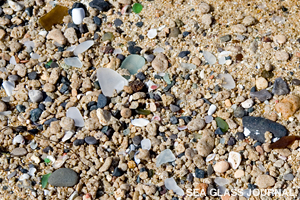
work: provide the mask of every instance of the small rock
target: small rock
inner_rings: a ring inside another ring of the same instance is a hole
[[[9,3],[10,8],[17,12],[22,10],[24,6],[20,4],[17,2],[11,1],[13,0],[8,0],[8,5]]]
[[[250,26],[254,24],[255,22],[255,18],[251,16],[246,16],[243,20],[243,22],[242,23],[246,26]]]
[[[283,177],[283,179],[289,181],[293,181],[294,177],[294,175],[290,173],[286,174],[284,174]]]
[[[256,184],[259,188],[264,189],[272,186],[275,185],[275,179],[269,175],[259,175],[256,179]]]
[[[229,146],[232,146],[236,144],[236,141],[234,137],[230,137],[227,143]]]
[[[156,71],[160,73],[160,72],[164,72],[168,67],[168,62],[167,58],[163,53],[159,53],[152,62],[152,66],[154,69]]]
[[[279,61],[287,61],[289,58],[289,54],[287,52],[283,51],[276,51],[275,56],[275,58]]]
[[[234,176],[236,179],[241,178],[245,175],[245,172],[242,170],[237,170],[234,174]]]
[[[247,99],[247,100],[241,103],[242,107],[246,109],[249,108],[251,108],[253,106],[254,102],[252,99]]]
[[[30,111],[30,118],[32,122],[34,122],[38,121],[39,117],[40,117],[43,111],[39,108],[37,108]]]
[[[76,139],[73,143],[74,146],[79,146],[84,144],[85,142],[85,140],[83,139]]]
[[[206,26],[210,26],[212,24],[213,20],[213,16],[210,14],[204,14],[202,17],[202,23]]]
[[[247,29],[244,25],[240,24],[236,24],[238,25],[233,25],[232,27],[232,31],[238,33],[244,33],[248,30]]]
[[[172,104],[170,104],[170,110],[173,112],[178,112],[180,109],[180,107],[176,105]]]
[[[178,120],[177,117],[173,116],[170,118],[170,122],[173,124],[178,124]]]
[[[97,103],[97,107],[100,108],[104,108],[107,104],[108,101],[106,96],[102,94],[99,94]]]
[[[272,93],[278,95],[285,95],[289,93],[290,91],[288,86],[286,82],[280,77],[278,78],[276,78],[273,86]]]
[[[123,118],[130,118],[132,114],[132,113],[131,109],[127,108],[122,108],[121,113],[120,113]]]
[[[196,168],[195,173],[195,177],[198,178],[204,178],[205,176],[205,171],[200,169]]]
[[[5,102],[1,101],[0,102],[0,112],[3,112],[7,110],[7,106]]]
[[[198,142],[196,146],[199,155],[202,155],[200,156],[205,157],[209,155],[213,149],[214,147],[214,138],[215,136],[213,132],[209,130],[205,129],[204,131],[203,129],[203,133],[201,138]]]
[[[77,184],[79,179],[79,177],[77,173],[73,170],[68,168],[62,168],[58,169],[51,174],[48,180],[48,183],[53,186],[60,187],[71,187]]]
[[[33,103],[37,103],[42,101],[43,99],[43,93],[41,91],[37,90],[30,90],[28,93],[30,99]]]
[[[37,79],[37,72],[36,71],[32,71],[34,72],[30,72],[28,75],[28,79],[30,80],[34,80]]]
[[[245,112],[243,108],[241,107],[237,107],[234,111],[234,117],[238,118],[242,118],[245,114]]]
[[[199,9],[198,7],[200,13],[203,14],[205,14],[209,12],[210,10],[210,8],[209,4],[205,3],[200,3],[199,5]]]
[[[255,97],[261,102],[263,102],[272,98],[272,94],[265,89],[255,92],[250,92],[250,96],[253,98],[255,98]]]
[[[208,115],[210,115],[210,116],[216,111],[217,107],[213,104],[211,104],[208,110]]]
[[[118,27],[122,25],[123,23],[123,21],[121,19],[117,18],[116,20],[115,18],[114,24],[117,28]]]
[[[299,86],[300,84],[300,80],[298,79],[292,79],[291,83],[294,85]]]
[[[257,78],[259,79],[256,79],[256,86],[258,90],[265,89],[268,87],[268,82],[265,78],[261,77]]]
[[[27,150],[24,148],[16,148],[11,151],[11,155],[16,156],[18,157],[23,156],[27,154]]]
[[[16,107],[17,111],[21,113],[25,112],[26,108],[25,106],[21,105],[17,105]]]
[[[189,55],[190,53],[190,51],[181,51],[178,56],[178,57],[183,58]]]
[[[221,161],[217,162],[214,166],[214,171],[218,173],[222,173],[226,172],[229,168],[229,163],[226,161]]]
[[[87,136],[89,137],[85,137],[85,139],[84,139],[87,144],[94,145],[98,144],[98,142],[96,138],[92,136]]]
[[[280,113],[282,114],[283,118],[287,119],[293,115],[300,107],[300,98],[298,96],[292,95],[290,95],[285,98],[279,103],[275,105],[275,110]]]
[[[169,37],[178,37],[179,34],[181,34],[181,32],[179,28],[175,27],[171,28],[170,29]]]
[[[227,42],[231,40],[231,35],[226,35],[221,37],[220,36],[220,41],[223,42]]]
[[[142,138],[140,135],[136,135],[138,136],[135,136],[132,138],[133,144],[137,146],[140,145]]]
[[[214,173],[214,172],[213,168],[211,164],[209,164],[207,168],[207,175],[210,176]]]
[[[222,128],[217,128],[215,132],[216,135],[224,135],[225,133],[220,129]]]
[[[72,19],[74,24],[78,25],[82,23],[83,19],[85,16],[85,10],[82,8],[73,8],[72,11]]]
[[[63,117],[60,122],[60,125],[64,130],[69,131],[74,130],[75,126],[75,123],[73,119],[68,117]]]
[[[111,175],[114,176],[119,177],[123,175],[124,174],[124,170],[123,172],[120,168],[116,167],[114,170],[113,174]]]
[[[245,138],[245,136],[243,132],[237,132],[236,135],[237,140],[244,140]]]
[[[197,119],[194,119],[188,123],[187,128],[188,126],[188,130],[192,131],[196,131],[201,130],[205,127],[206,124],[204,120],[199,118],[195,118]]]
[[[109,10],[111,8],[111,4],[107,1],[101,0],[94,0],[90,2],[89,5],[89,6],[98,10],[101,12],[105,12]]]
[[[48,33],[47,38],[47,39],[51,39],[58,43],[58,44],[63,45],[66,43],[66,39],[62,33],[60,29],[53,29]]]
[[[273,41],[279,44],[282,44],[286,42],[286,36],[282,35],[277,35],[273,37]]]

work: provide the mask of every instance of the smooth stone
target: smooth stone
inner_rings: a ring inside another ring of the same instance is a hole
[[[74,24],[78,25],[82,23],[83,19],[85,16],[85,12],[83,8],[73,8],[72,11],[72,19]]]
[[[76,139],[73,143],[74,146],[79,146],[84,144],[85,142],[85,140],[83,139]]]
[[[108,99],[107,101],[107,97],[102,94],[99,94],[97,103],[97,107],[99,108],[103,108],[107,105]]]
[[[37,108],[30,111],[30,118],[32,122],[34,122],[38,121],[39,117],[40,117],[43,111],[39,108]]]
[[[265,89],[255,92],[250,92],[250,96],[253,98],[257,98],[260,102],[263,102],[272,98],[272,94]]]
[[[275,180],[272,176],[268,175],[260,175],[256,178],[256,182],[255,180],[257,186],[260,188],[264,189],[272,186],[275,185]]]
[[[180,107],[176,105],[172,104],[170,104],[170,110],[173,112],[178,112],[180,109]]]
[[[215,56],[211,53],[207,51],[203,51],[203,55],[206,61],[211,65],[215,64],[217,60]]]
[[[204,178],[205,176],[205,171],[201,169],[197,168],[196,167],[195,173],[195,177],[198,178]]]
[[[236,144],[236,141],[234,137],[230,137],[228,140],[227,144],[230,146],[232,146]]]
[[[31,80],[35,80],[37,77],[37,72],[35,71],[31,72],[28,74],[28,79]]]
[[[171,28],[170,27],[170,32],[169,37],[178,37],[179,34],[181,34],[181,32],[179,28],[175,27]]]
[[[87,144],[94,145],[98,144],[98,142],[96,138],[92,136],[87,136],[89,137],[85,137],[85,139],[84,139]]]
[[[34,103],[41,102],[43,99],[43,93],[41,91],[37,90],[30,90],[28,93],[30,100]]]
[[[211,164],[209,164],[207,168],[207,175],[210,176],[214,173],[214,170]]]
[[[229,163],[226,161],[221,161],[217,162],[214,166],[214,171],[218,173],[222,173],[226,172],[229,168]]]
[[[27,154],[27,150],[24,148],[16,148],[11,151],[11,155],[15,156],[19,156],[17,157],[22,156],[23,156]]]
[[[216,135],[224,135],[225,133],[219,128],[217,128],[215,132]]]
[[[17,111],[21,113],[25,112],[26,108],[24,105],[17,105],[16,107]]]
[[[160,72],[158,73],[166,71],[168,67],[168,62],[167,58],[163,53],[159,53],[152,62],[152,66],[156,72]]]
[[[128,85],[128,81],[119,74],[113,70],[112,69],[104,68],[99,68],[97,71],[97,77],[102,91],[105,96],[111,97],[115,89],[117,92],[118,93],[123,90],[124,86],[126,86]],[[135,55],[131,55],[129,56],[133,56]]]
[[[231,35],[226,35],[221,37],[220,36],[220,41],[223,42],[227,42],[231,40]]]
[[[299,86],[300,84],[300,80],[298,79],[292,79],[291,83],[294,85]]]
[[[142,81],[144,81],[146,79],[146,75],[145,77],[144,73],[140,72],[136,74],[136,78]]]
[[[243,132],[237,132],[236,134],[237,140],[244,140],[245,138],[245,136]]]
[[[144,58],[148,61],[146,62],[152,62],[154,60],[155,56],[152,54],[144,54]]]
[[[58,169],[51,174],[48,180],[48,183],[53,186],[60,187],[71,187],[77,184],[79,180],[79,176],[78,175],[74,170],[67,168],[62,168]]]
[[[115,18],[114,24],[117,28],[118,27],[122,25],[123,23],[123,21],[121,19],[117,18],[116,20]]]
[[[190,51],[181,51],[178,56],[178,57],[183,58],[189,55],[190,53]]]
[[[242,118],[244,116],[245,112],[243,108],[239,106],[240,107],[237,107],[234,111],[234,117],[238,118]]]
[[[132,138],[133,144],[137,146],[140,145],[142,138],[140,135],[136,135],[138,136],[135,136]]]
[[[98,10],[102,12],[106,12],[107,11],[111,8],[111,4],[107,1],[101,0],[94,0],[90,2],[89,5],[89,6]]]
[[[178,124],[178,120],[177,117],[173,116],[170,118],[170,122],[173,124]]]
[[[255,140],[260,141],[258,142],[264,143],[265,141],[265,137],[264,135],[266,131],[268,131],[272,133],[275,139],[276,138],[280,138],[287,135],[287,129],[282,125],[271,120],[260,117],[246,116],[242,118],[244,130],[244,134],[246,137],[249,136]]]
[[[118,177],[122,176],[125,172],[120,169],[121,168],[116,167],[114,170],[114,173],[113,171],[112,176],[114,176]]]
[[[160,153],[157,157],[156,162],[156,167],[160,167],[162,164],[175,161],[176,158],[170,149],[166,149]]]
[[[272,93],[278,95],[285,95],[289,93],[290,91],[288,84],[280,77],[278,78],[276,78],[273,86]]]
[[[286,174],[284,174],[283,177],[284,180],[291,181],[294,179],[294,175],[290,173]]]
[[[13,91],[15,88],[15,84],[9,81],[3,81],[2,86],[3,87],[5,91],[8,96],[11,96]]]

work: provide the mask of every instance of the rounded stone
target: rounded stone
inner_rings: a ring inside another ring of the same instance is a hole
[[[294,175],[290,173],[286,174],[284,174],[283,177],[284,180],[291,181],[294,179]]]
[[[41,102],[43,99],[43,95],[41,91],[37,90],[30,90],[28,93],[30,100],[34,103]]]
[[[104,108],[107,104],[108,100],[107,102],[107,97],[105,95],[101,94],[99,94],[97,103],[97,107],[100,108]]]
[[[287,52],[283,51],[276,51],[275,56],[276,60],[281,61],[287,61],[289,58],[289,54]]]
[[[139,145],[141,143],[142,137],[139,135],[135,136],[132,138],[132,140],[134,145]]]
[[[256,179],[256,185],[260,188],[264,189],[272,186],[275,185],[275,180],[272,176],[268,175],[259,175]]]
[[[0,101],[0,112],[3,112],[7,110],[7,105],[4,103],[6,102]]]
[[[98,142],[96,138],[92,136],[87,136],[89,137],[85,137],[85,139],[84,139],[87,144],[94,145],[98,144]]]
[[[241,107],[237,107],[234,111],[234,117],[241,118],[244,116],[244,109]]]
[[[69,131],[74,129],[75,127],[75,123],[73,119],[69,117],[63,117],[60,122],[60,125],[64,130]]]
[[[226,172],[229,168],[229,163],[226,161],[221,161],[217,162],[214,166],[214,171],[218,173],[222,173]]]
[[[210,7],[209,4],[205,3],[200,3],[199,6],[199,10],[201,14],[205,14],[209,12],[210,11]]]
[[[167,58],[163,53],[159,53],[152,62],[152,66],[154,69],[156,71],[160,73],[160,72],[164,72],[168,67],[168,62]]]
[[[256,79],[256,86],[258,90],[265,89],[268,87],[268,82],[265,78],[261,77],[257,78],[259,79]]]
[[[11,151],[11,155],[19,157],[19,156],[23,156],[27,154],[27,150],[24,148],[16,148]]]
[[[170,27],[170,32],[169,37],[178,37],[178,36],[181,32],[179,28],[175,27],[171,28]]]
[[[243,22],[242,22],[245,26],[249,26],[254,24],[255,22],[255,18],[254,18],[251,16],[246,16],[243,20]]]
[[[242,177],[246,174],[245,173],[243,170],[238,170],[234,173],[234,177],[237,179]]]
[[[122,108],[121,113],[120,113],[123,118],[130,118],[132,114],[132,113],[131,109],[127,108]]]
[[[48,180],[48,183],[53,186],[62,187],[71,187],[77,184],[79,179],[79,177],[77,173],[73,170],[68,168],[61,168],[53,172],[50,176]]]
[[[83,139],[76,139],[73,143],[74,146],[79,146],[84,144],[85,142],[85,140]]]
[[[279,43],[277,44],[282,44],[286,42],[286,36],[282,35],[277,35],[273,37],[274,42]]]
[[[253,106],[254,102],[252,99],[247,99],[247,100],[241,103],[241,106],[246,109],[249,108],[251,108]]]

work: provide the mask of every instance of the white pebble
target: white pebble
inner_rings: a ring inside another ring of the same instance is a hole
[[[135,119],[131,121],[132,125],[136,126],[141,127],[147,126],[149,122],[149,120],[142,118],[138,119]]]
[[[83,19],[85,16],[85,12],[83,8],[73,8],[72,11],[72,19],[74,23],[74,24],[78,25],[82,23]]]
[[[68,140],[73,136],[74,132],[72,131],[66,131],[64,137],[62,138],[62,142],[64,142]]]
[[[211,115],[216,111],[217,107],[213,104],[211,104],[208,111],[208,115]]]
[[[205,161],[208,162],[214,159],[216,155],[217,154],[212,153],[214,154],[210,154],[207,156]]]
[[[241,103],[242,107],[244,108],[248,108],[252,107],[254,102],[253,101],[252,99],[247,99],[247,100]]]
[[[237,152],[233,152],[233,151],[229,153],[228,161],[231,166],[233,169],[237,169],[241,162],[241,154]]]
[[[19,179],[21,181],[28,179],[29,179],[29,175],[27,174],[22,174]]]
[[[155,29],[150,29],[147,34],[148,38],[151,39],[155,38],[157,35],[157,30]]]
[[[141,145],[142,149],[150,150],[151,148],[151,141],[148,139],[144,139],[141,141]]]
[[[18,136],[14,137],[13,141],[13,145],[20,144],[25,144],[25,140],[23,136],[21,135],[16,135]]]
[[[8,3],[11,8],[15,11],[18,12],[16,11],[21,11],[23,8],[24,7],[20,4],[16,2],[14,2],[10,0],[8,0]]]

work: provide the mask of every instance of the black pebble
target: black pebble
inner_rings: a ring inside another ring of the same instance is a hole
[[[69,88],[70,87],[66,84],[63,84],[60,90],[60,93],[64,94]]]
[[[99,108],[103,108],[107,105],[108,99],[107,101],[107,97],[102,94],[99,94],[97,103],[97,107]]]
[[[181,51],[178,56],[178,57],[183,58],[187,56],[189,53],[190,55],[190,51]]]
[[[141,47],[137,46],[129,46],[128,48],[128,52],[131,54],[140,54],[140,53],[142,49]]]
[[[239,106],[240,107],[237,107],[234,111],[234,117],[238,118],[242,118],[244,115],[244,109],[243,108]]]
[[[123,21],[121,19],[117,18],[116,20],[115,18],[114,24],[117,28],[118,27],[122,25],[123,23]]]
[[[30,18],[33,14],[33,7],[28,7],[25,9],[25,12]]]
[[[30,80],[34,80],[37,79],[37,72],[36,71],[32,71],[34,72],[30,72],[28,75],[28,79]]]
[[[134,136],[132,139],[134,145],[140,145],[142,138],[140,135],[136,135],[138,136]]]
[[[16,107],[17,111],[21,113],[25,112],[26,108],[24,105],[17,105]]]
[[[144,40],[144,36],[143,35],[139,35],[139,39],[142,40]]]
[[[87,25],[85,24],[80,24],[79,26],[79,30],[81,34],[87,33],[88,31]]]
[[[31,129],[27,131],[29,132],[29,133],[33,135],[37,134],[39,131],[38,129]]]
[[[216,135],[224,135],[224,134],[220,128],[217,128],[215,132]]]
[[[183,33],[183,37],[185,37],[189,35],[190,33],[188,31],[184,31]]]
[[[145,76],[142,72],[138,72],[140,73],[137,73],[136,78],[137,78],[142,81],[143,81],[147,78]]]
[[[212,175],[214,171],[212,166],[210,163],[207,168],[207,175],[210,176]]]
[[[187,180],[188,182],[192,182],[194,177],[192,173],[191,173],[187,175]]]
[[[236,141],[234,137],[230,137],[227,144],[230,146],[232,146],[236,144]]]
[[[260,146],[263,144],[260,142],[256,142],[253,146],[255,147]]]
[[[109,2],[102,0],[94,0],[90,2],[89,5],[90,7],[95,8],[102,12],[106,12],[107,11],[111,8],[111,4]]]
[[[84,144],[85,142],[85,140],[83,139],[76,139],[73,143],[74,146],[79,146]]]
[[[237,132],[236,135],[237,140],[244,140],[245,138],[245,136],[243,132]]]
[[[19,126],[17,127],[16,127],[15,131],[18,133],[27,131],[27,127],[25,126]]]
[[[180,109],[180,107],[176,105],[172,104],[170,104],[170,110],[173,112],[178,112]]]
[[[52,123],[50,122],[57,121],[57,118],[51,118],[47,120],[44,122],[44,125],[50,125]]]
[[[116,57],[122,61],[125,59],[125,56],[121,54],[118,54]]]
[[[59,46],[61,47],[58,47],[58,52],[63,52],[64,51],[64,47],[63,46]]]
[[[43,151],[45,153],[49,153],[49,151],[53,151],[52,147],[50,146],[48,146],[44,148]]]
[[[204,178],[205,176],[205,171],[200,169],[196,168],[195,173],[196,178]]]
[[[138,27],[142,27],[144,23],[142,22],[137,22],[135,25]]]
[[[99,26],[101,26],[102,22],[102,21],[99,17],[95,16],[93,18],[94,23]]]
[[[178,119],[174,116],[173,115],[170,119],[170,122],[173,124],[178,124]]]
[[[40,109],[44,111],[46,107],[43,103],[40,103],[38,106]]]
[[[87,136],[89,137],[85,137],[85,139],[84,139],[87,144],[94,145],[98,144],[98,142],[96,138],[92,136]]]
[[[300,80],[298,79],[294,79],[290,82],[294,85],[298,85],[296,86],[300,85]]]
[[[120,168],[116,167],[114,170],[114,171],[112,175],[118,177],[123,175],[124,174],[124,170],[123,172]]]

